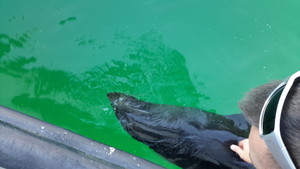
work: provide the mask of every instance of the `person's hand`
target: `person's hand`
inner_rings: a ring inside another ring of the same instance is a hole
[[[249,139],[245,139],[241,141],[237,144],[239,145],[232,145],[231,144],[230,149],[233,151],[238,154],[241,159],[249,163],[252,163],[249,155]]]

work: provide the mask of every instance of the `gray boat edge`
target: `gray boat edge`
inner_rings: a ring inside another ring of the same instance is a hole
[[[123,168],[130,169],[162,169],[163,167],[141,158],[123,151],[92,140],[70,131],[32,117],[8,108],[0,106],[0,167],[9,168],[23,168],[27,169],[42,168],[52,169],[77,168],[83,168],[94,169],[92,168],[113,169]]]

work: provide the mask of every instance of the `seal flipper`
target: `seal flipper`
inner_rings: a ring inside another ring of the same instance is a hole
[[[243,129],[236,125],[238,123],[235,118],[223,116],[203,111],[203,110],[192,108],[158,104],[145,102],[128,95],[120,93],[109,93],[108,97],[114,109],[115,113],[123,127],[132,137],[144,143],[170,161],[181,167],[186,168],[253,168],[253,166],[243,161],[234,153],[229,149],[230,143],[236,143],[243,138],[248,132],[248,128]]]

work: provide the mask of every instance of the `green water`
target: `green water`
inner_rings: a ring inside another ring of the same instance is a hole
[[[224,1],[192,0],[132,0],[122,1],[112,0],[84,1],[74,0],[70,1],[0,0],[0,104],[12,108],[106,144],[121,149],[169,168],[177,168],[143,144],[132,139],[123,129],[115,116],[106,96],[108,92],[117,91],[126,93],[151,102],[200,108],[220,114],[231,114],[240,113],[236,103],[249,89],[274,79],[282,79],[299,69],[300,49],[300,1],[287,0],[283,2],[274,0],[259,1],[231,0]]]

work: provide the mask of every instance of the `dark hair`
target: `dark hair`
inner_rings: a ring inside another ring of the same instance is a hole
[[[284,104],[282,115],[281,124],[280,129],[281,127],[281,132],[282,138],[296,167],[296,168],[300,168],[300,85],[297,81],[295,86],[294,85],[290,91]],[[274,81],[255,88],[250,91],[239,103],[240,108],[243,112],[245,117],[250,124],[258,128],[259,124],[259,121],[261,110],[265,101],[269,95],[277,86],[281,81]]]

